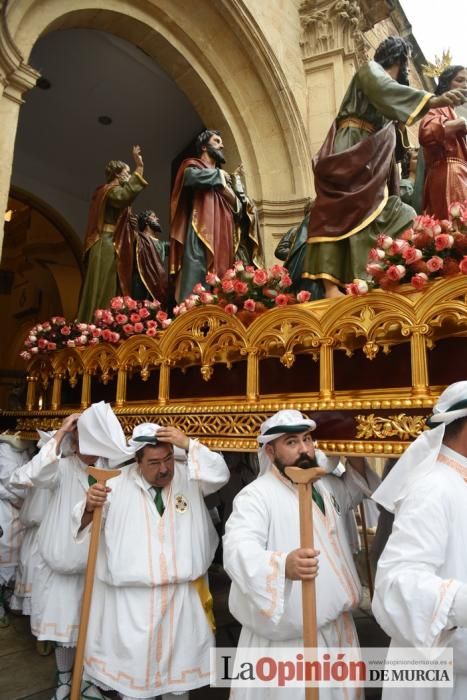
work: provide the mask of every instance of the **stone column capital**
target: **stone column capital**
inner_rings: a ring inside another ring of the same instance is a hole
[[[25,91],[30,89],[35,86],[40,73],[26,63],[14,42],[8,29],[7,16],[7,2],[5,2],[0,11],[0,82],[3,86],[3,94],[14,102],[21,104],[23,103],[22,95]]]

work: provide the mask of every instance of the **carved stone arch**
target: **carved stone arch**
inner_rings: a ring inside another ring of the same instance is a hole
[[[183,90],[207,126],[217,126],[223,131],[225,145],[232,163],[237,159],[244,164],[248,191],[257,202],[265,228],[273,227],[278,208],[295,220],[298,203],[302,206],[312,189],[309,144],[301,114],[276,56],[242,0],[197,0],[195,12],[188,12],[185,0],[137,0],[131,4],[123,0],[108,0],[104,9],[98,0],[69,0],[65,3],[55,0],[8,0],[7,7],[8,31],[18,56],[17,63],[25,65],[34,44],[39,37],[51,31],[74,27],[94,28],[112,33],[131,42],[153,58]],[[17,111],[7,131],[12,137],[16,128]],[[12,159],[13,139],[6,149]],[[209,27],[209,41],[206,41],[206,27]],[[2,196],[2,183],[0,179],[0,200]]]

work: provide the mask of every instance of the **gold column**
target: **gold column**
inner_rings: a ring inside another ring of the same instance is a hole
[[[248,352],[247,363],[247,372],[246,389],[248,402],[254,402],[258,401],[259,395],[259,363],[258,348],[250,348]]]
[[[58,372],[53,374],[53,382],[51,404],[51,410],[56,410],[60,408],[61,402],[61,393],[63,374]]]
[[[92,371],[86,369],[83,374],[82,385],[81,404],[81,408],[86,409],[91,403],[91,381]]]
[[[117,380],[116,395],[116,406],[121,407],[124,405],[126,397],[127,373],[126,367],[120,367],[118,370]]]
[[[334,388],[333,346],[333,338],[322,338],[320,346],[320,356],[319,360],[320,364],[320,387],[319,398],[322,400],[328,400],[333,398]]]
[[[158,400],[160,404],[166,404],[169,398],[170,384],[170,360],[163,360],[160,365],[159,385]]]
[[[38,378],[34,376],[27,376],[27,386],[26,409],[28,411],[32,411],[35,409],[36,397],[36,390]]]
[[[414,326],[411,330],[411,365],[412,387],[412,393],[416,396],[427,396],[429,384],[428,373],[426,338],[426,334],[429,329],[425,324],[420,326]]]

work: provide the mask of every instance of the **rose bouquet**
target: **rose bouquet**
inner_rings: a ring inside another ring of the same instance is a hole
[[[137,334],[143,334],[151,337],[156,335],[157,331],[167,328],[171,322],[166,312],[160,309],[161,305],[159,301],[137,301],[128,296],[111,298],[109,309],[97,309],[94,313],[95,326],[101,331],[101,338],[103,342],[114,343]]]
[[[291,289],[292,281],[286,268],[278,264],[266,269],[261,268],[257,269],[252,266],[246,266],[240,261],[236,261],[234,266],[226,271],[222,278],[213,273],[208,273],[205,278],[207,287],[200,283],[195,286],[191,295],[178,306],[174,308],[174,315],[178,316],[186,312],[195,306],[213,304],[222,307],[226,313],[235,315],[239,312],[248,312],[252,314],[259,314],[270,308],[279,307],[309,301],[311,297],[310,292],[303,290],[296,295]]]
[[[369,276],[369,282],[357,280],[347,286],[347,293],[353,295],[365,294],[372,286],[395,292],[400,284],[410,282],[415,289],[422,290],[429,280],[460,273],[467,274],[467,201],[462,204],[457,202],[450,205],[450,220],[439,220],[427,215],[417,216],[412,226],[395,239],[383,234],[378,237],[375,248],[370,249],[366,270]]]
[[[25,350],[19,354],[23,359],[28,360],[36,354],[41,354],[68,347],[78,347],[97,344],[100,340],[101,334],[101,330],[93,324],[80,323],[76,322],[68,322],[64,317],[58,316],[54,316],[50,320],[35,325],[29,332],[24,342]]]

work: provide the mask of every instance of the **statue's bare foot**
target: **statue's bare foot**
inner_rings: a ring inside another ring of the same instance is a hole
[[[341,298],[347,296],[342,292],[341,292],[338,286],[333,284],[328,285],[330,286],[326,286],[325,297],[325,298],[332,299],[336,299]]]

